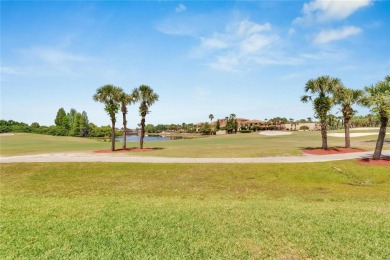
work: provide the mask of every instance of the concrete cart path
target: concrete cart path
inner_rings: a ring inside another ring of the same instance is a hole
[[[45,154],[29,155],[5,157],[0,157],[0,163],[34,162],[107,162],[150,163],[300,163],[321,162],[343,160],[363,158],[367,158],[372,157],[373,152],[366,151],[362,152],[327,155],[311,155],[305,154],[301,156],[279,156],[250,158],[179,158],[157,157],[143,157],[130,155],[127,153],[115,154],[109,153],[105,154],[89,153],[63,153]],[[382,150],[382,156],[390,156],[390,150]]]

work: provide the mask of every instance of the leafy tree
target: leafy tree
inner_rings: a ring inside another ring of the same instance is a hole
[[[145,119],[146,115],[150,112],[149,107],[157,101],[158,101],[159,96],[154,91],[152,88],[146,85],[141,85],[140,87],[134,90],[132,94],[134,98],[135,101],[140,101],[139,111],[142,118],[141,121],[141,125],[140,148],[143,149],[144,138],[145,134]]]
[[[69,112],[63,119],[62,124],[61,126],[65,129],[69,131],[71,128],[71,123],[73,120],[73,119],[71,120]]]
[[[380,160],[386,133],[386,128],[389,120],[390,112],[390,75],[387,75],[383,81],[381,81],[374,85],[365,88],[365,93],[363,97],[360,102],[364,105],[370,108],[372,112],[378,115],[380,119],[380,128],[373,157],[373,160]]]
[[[60,108],[57,113],[55,120],[55,125],[58,126],[63,126],[64,122],[64,118],[66,117],[66,113],[64,109],[65,108]]]
[[[315,112],[315,116],[320,119],[321,125],[322,145],[322,149],[328,149],[327,140],[327,115],[330,110],[332,106],[332,100],[330,96],[339,85],[341,85],[341,81],[337,78],[333,78],[329,76],[322,76],[315,79],[311,79],[307,82],[304,91],[312,95],[305,95],[301,97],[301,101],[305,103],[312,100],[314,96],[313,104]]]
[[[225,129],[229,135],[230,134],[233,133],[233,132],[235,128],[235,116],[236,116],[235,114],[231,114],[229,117],[225,117],[226,124]]]
[[[79,119],[80,124],[80,128],[81,134],[82,137],[86,137],[88,134],[89,129],[88,126],[89,122],[87,114],[84,110],[81,114],[80,121]]]
[[[199,130],[202,134],[207,134],[211,133],[211,128],[210,124],[206,122],[207,123],[202,123]]]
[[[80,122],[82,117],[81,113],[77,112],[76,112],[73,117],[73,124],[70,132],[72,136],[81,136],[81,127]]]
[[[337,104],[341,106],[341,110],[343,115],[343,119],[345,135],[345,148],[349,148],[351,147],[350,142],[350,130],[349,132],[350,125],[350,121],[356,112],[353,110],[352,105],[357,103],[361,98],[363,93],[361,90],[355,90],[347,88],[344,86],[340,85],[334,92],[334,100],[335,104]]]
[[[123,91],[121,88],[111,85],[104,85],[96,90],[96,92],[93,97],[93,100],[100,102],[105,104],[105,110],[108,114],[110,116],[111,122],[111,150],[114,151],[115,149],[115,132],[116,114],[119,110],[120,106],[120,96]]]
[[[68,129],[72,129],[73,125],[74,117],[77,112],[77,110],[73,108],[71,108],[69,113],[67,114],[69,121],[69,125]]]
[[[127,106],[135,102],[133,96],[122,91],[122,93],[120,93],[120,98],[121,110],[123,118],[123,143],[122,148],[126,150],[126,146],[127,122],[126,116],[128,111]],[[135,91],[134,89],[133,92]]]
[[[145,127],[145,132],[149,133],[153,133],[156,132],[156,129],[153,124],[147,124]]]
[[[220,121],[221,120],[217,119],[216,124],[216,130],[220,130]]]
[[[36,129],[40,127],[39,123],[35,122],[34,122],[29,126],[33,129]]]

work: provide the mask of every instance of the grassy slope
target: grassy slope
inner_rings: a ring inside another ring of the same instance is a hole
[[[55,258],[131,258],[135,259],[156,258],[178,259],[211,258],[306,258],[346,259],[359,258],[390,259],[390,177],[387,167],[369,167],[360,165],[353,161],[322,163],[286,165],[270,164],[252,165],[211,164],[207,165],[185,164],[136,164],[114,163],[1,164],[1,226],[0,257]]]
[[[294,132],[290,136],[263,136],[256,133],[207,137],[203,138],[180,140],[152,142],[146,142],[145,147],[152,148],[161,148],[153,152],[147,153],[136,153],[137,156],[189,157],[256,157],[278,155],[298,155],[302,153],[302,149],[306,147],[321,147],[321,141],[320,132]],[[0,136],[1,155],[6,156],[27,154],[80,151],[91,151],[103,149],[110,149],[110,144],[89,139],[66,137],[57,137],[41,135],[27,134],[18,134],[14,136]],[[355,147],[369,150],[373,150],[375,146],[376,136],[352,137],[352,146]],[[344,142],[344,138],[329,137],[329,146],[343,146]],[[133,142],[128,144],[128,147],[137,147],[138,143]],[[122,147],[118,141],[117,148]],[[388,149],[386,143],[384,149]]]

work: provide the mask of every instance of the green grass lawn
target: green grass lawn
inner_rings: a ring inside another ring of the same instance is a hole
[[[50,259],[54,258],[79,259],[87,258],[112,259],[122,258],[141,259],[233,259],[302,259],[306,258],[343,259],[390,259],[390,179],[389,168],[384,166],[363,166],[354,161],[338,161],[325,163],[301,164],[146,164],[124,163],[33,163],[1,164],[0,258]]]
[[[264,136],[257,133],[225,135],[200,138],[165,141],[145,142],[145,148],[159,148],[152,152],[132,154],[132,155],[143,156],[182,157],[191,157],[195,158],[206,157],[256,157],[280,155],[298,155],[302,154],[302,149],[309,147],[321,147],[321,137],[319,131],[313,132],[292,132],[292,134],[287,136]],[[95,150],[110,149],[110,142],[103,142],[91,139],[68,137],[60,137],[32,134],[17,134],[13,136],[0,136],[0,151],[2,156],[7,156],[27,154],[64,152],[91,152]],[[377,136],[366,136],[364,137],[353,137],[351,143],[353,147],[369,150],[374,150]],[[344,145],[344,139],[337,137],[328,137],[328,145],[332,147]],[[127,147],[138,147],[138,143],[134,142],[130,142]],[[388,143],[385,143],[384,149],[389,149]],[[117,148],[121,148],[121,143],[117,142]]]
[[[6,156],[26,154],[31,154],[65,152],[71,152],[90,151],[102,149],[110,149],[110,142],[102,142],[94,139],[71,137],[56,136],[22,133],[15,133],[15,135],[7,136],[0,136],[0,153],[2,156]]]

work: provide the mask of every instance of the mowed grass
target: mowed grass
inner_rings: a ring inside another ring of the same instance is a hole
[[[3,156],[7,156],[29,154],[51,153],[72,152],[85,152],[103,149],[110,149],[110,142],[102,142],[94,139],[71,137],[55,136],[24,133],[15,133],[14,135],[6,136],[0,136],[0,154]]]
[[[145,148],[156,148],[153,152],[143,153],[129,153],[129,155],[144,156],[181,157],[199,158],[203,157],[210,158],[215,157],[219,158],[224,157],[257,157],[281,155],[301,155],[303,149],[310,147],[312,148],[321,147],[321,135],[319,131],[313,132],[294,132],[290,135],[284,136],[264,136],[257,133],[216,136],[200,138],[164,141],[145,142]],[[91,139],[68,137],[59,137],[31,134],[17,134],[13,136],[0,136],[0,150],[2,156],[7,156],[27,154],[73,152],[91,152],[104,149],[110,150],[110,142],[103,142]],[[351,142],[353,147],[368,150],[374,150],[377,136],[353,137]],[[344,138],[334,137],[328,137],[328,145],[331,147],[342,147],[344,144]],[[127,147],[138,147],[139,144],[135,142],[128,142]],[[388,142],[386,142],[383,149],[389,149]],[[122,144],[117,142],[116,147],[121,148]]]
[[[0,259],[31,258],[50,259],[54,258],[79,259],[89,258],[110,259],[126,258],[131,259],[235,259],[302,259],[306,258],[345,259],[390,259],[390,179],[389,168],[384,166],[363,166],[354,161],[339,161],[324,163],[302,164],[151,164],[117,163],[33,163],[1,164],[1,222]]]

